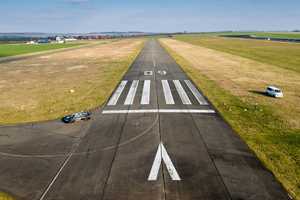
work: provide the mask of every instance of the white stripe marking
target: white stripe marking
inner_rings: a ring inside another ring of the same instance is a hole
[[[106,114],[120,114],[135,113],[156,113],[159,111],[156,109],[148,109],[146,110],[105,110],[101,113]]]
[[[185,82],[195,97],[201,106],[202,105],[208,105],[207,101],[204,98],[200,93],[196,87],[192,84],[190,80],[185,80]]]
[[[155,156],[150,172],[150,173],[148,177],[148,181],[153,181],[157,180],[158,174],[160,167],[162,159],[161,146],[161,144],[159,144],[158,149]]]
[[[158,177],[158,173],[161,165],[162,160],[163,160],[171,178],[172,178],[173,181],[180,181],[181,179],[174,166],[163,144],[164,143],[160,143],[153,163],[150,173],[148,177],[148,181],[156,181]]]
[[[129,91],[124,104],[127,105],[132,105],[134,100],[135,95],[138,87],[139,80],[134,80],[132,83]]]
[[[213,110],[208,110],[192,109],[181,109],[183,110],[179,109],[159,109],[159,113],[202,113],[206,114],[206,113],[210,114],[211,113],[215,113],[215,111]]]
[[[112,105],[116,105],[116,104],[124,89],[128,81],[127,80],[123,80],[120,84],[115,92],[111,98],[107,105],[111,106]]]
[[[153,66],[156,67],[156,63],[154,57],[153,50],[151,55],[152,57]]]
[[[210,110],[194,109],[142,109],[140,110],[105,110],[101,112],[104,114],[119,114],[136,113],[188,113],[211,114],[215,113],[215,111],[214,110]]]
[[[69,154],[65,161],[64,161],[62,166],[61,166],[59,170],[51,181],[49,185],[48,185],[46,189],[43,193],[41,197],[40,196],[39,200],[43,200],[51,188],[52,186],[55,182],[61,173],[64,168],[71,158],[73,154],[75,151],[75,149],[73,149]]]
[[[174,84],[179,95],[181,99],[183,104],[188,105],[186,104],[191,104],[191,102],[188,97],[181,84],[179,80],[173,80]]]
[[[150,87],[151,81],[149,80],[145,80],[144,83],[141,102],[142,105],[149,104],[150,100]]]
[[[162,81],[163,90],[165,98],[166,104],[175,104],[170,88],[169,84],[167,80],[162,80],[161,83]]]

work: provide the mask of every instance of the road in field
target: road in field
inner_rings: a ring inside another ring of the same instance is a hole
[[[15,127],[1,127],[4,132],[17,134],[21,133],[25,135],[23,140],[14,143],[9,140],[0,144],[0,189],[9,192],[25,199],[66,200],[87,199],[120,200],[124,199],[143,200],[173,199],[184,200],[196,199],[217,200],[227,199],[244,200],[276,200],[289,199],[286,193],[270,172],[266,170],[245,144],[222,119],[192,82],[156,40],[149,40],[144,48],[114,92],[103,109],[94,113],[94,120],[73,125],[62,125],[57,122],[50,122],[38,125]],[[25,129],[29,134],[23,133]]]

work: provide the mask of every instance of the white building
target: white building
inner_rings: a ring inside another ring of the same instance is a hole
[[[30,41],[26,42],[26,44],[37,44],[37,42],[35,41]]]
[[[66,43],[68,41],[76,41],[78,39],[74,38],[67,38],[65,39]]]

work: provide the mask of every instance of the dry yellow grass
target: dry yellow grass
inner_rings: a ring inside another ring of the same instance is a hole
[[[290,124],[291,128],[300,129],[300,108],[299,104],[300,100],[300,74],[268,64],[257,62],[253,60],[214,50],[199,46],[192,45],[184,42],[170,39],[162,39],[161,42],[172,48],[177,53],[191,63],[194,67],[198,69],[209,78],[217,82],[219,86],[229,91],[233,94],[242,98],[255,102],[260,103],[274,107],[274,112],[279,115],[283,119]],[[262,92],[267,85],[277,85],[283,89],[285,97],[281,99],[268,98],[263,95],[259,95],[255,92]]]
[[[143,41],[142,39],[126,39],[108,43],[61,52],[48,54],[17,61],[9,62],[0,64],[0,123],[4,124],[9,123],[24,122],[54,119],[68,113],[91,108],[101,105],[106,99],[127,69],[141,48]]]
[[[9,195],[5,193],[0,191],[0,200],[16,200],[14,198]]]

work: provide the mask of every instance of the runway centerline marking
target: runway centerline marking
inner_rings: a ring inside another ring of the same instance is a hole
[[[191,102],[188,96],[182,86],[179,80],[173,80],[175,87],[181,99],[183,104],[188,105],[192,104],[191,103]]]
[[[152,50],[151,54],[153,65],[153,67],[156,67],[156,61],[155,61],[153,52]]]
[[[132,105],[134,100],[135,95],[138,87],[139,81],[140,80],[134,80],[132,83],[129,91],[124,104],[127,105]]]
[[[141,109],[137,110],[104,110],[103,109],[102,114],[126,114],[143,113],[183,113],[208,114],[214,114],[215,112],[214,110],[210,109]]]
[[[150,100],[150,91],[151,81],[149,80],[145,80],[144,83],[142,95],[141,104],[144,105],[149,104]]]
[[[166,104],[170,105],[168,104],[175,104],[170,88],[169,84],[167,80],[162,80],[161,83],[162,81],[163,90],[166,103]]]
[[[115,92],[111,98],[107,105],[109,106],[116,105],[116,104],[124,89],[128,81],[127,80],[123,80],[120,84]]]
[[[180,181],[181,179],[168,154],[163,144],[164,143],[160,143],[154,160],[152,165],[150,173],[148,177],[148,181],[155,181],[157,180],[159,171],[162,161],[164,161],[165,165],[170,176],[173,181]]]
[[[188,86],[190,90],[193,94],[195,98],[196,98],[200,105],[208,105],[208,104],[204,98],[200,93],[196,87],[192,84],[190,80],[185,80],[186,85]]]

